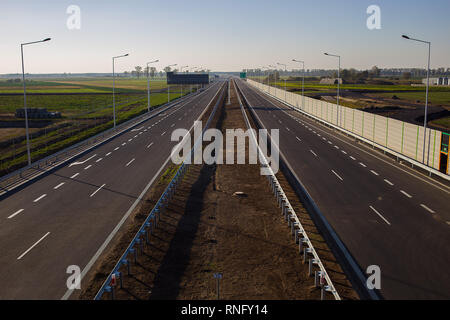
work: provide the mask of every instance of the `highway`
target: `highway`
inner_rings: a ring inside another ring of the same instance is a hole
[[[276,100],[251,87],[242,81],[237,81],[245,97],[265,128],[270,129],[279,129],[280,139],[279,148],[291,168],[310,194],[324,216],[331,225],[364,272],[369,265],[379,265],[381,272],[381,293],[385,299],[450,299],[450,188],[396,162],[384,155],[358,143],[351,139],[292,110]]]
[[[171,151],[176,142],[170,141],[172,131],[178,128],[190,129],[203,112],[212,102],[224,84],[217,81],[196,96],[186,98],[183,103],[173,106],[162,114],[148,120],[129,131],[92,150],[78,159],[69,162],[61,168],[47,175],[0,201],[0,299],[55,299],[68,298],[70,293],[66,286],[67,277],[66,268],[70,265],[76,265],[86,272],[106,245],[136,206],[169,161]]]

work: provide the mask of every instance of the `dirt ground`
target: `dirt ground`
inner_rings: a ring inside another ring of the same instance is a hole
[[[144,247],[137,259],[137,263],[131,266],[131,276],[124,277],[124,289],[116,291],[116,299],[144,299],[159,300],[163,299],[204,300],[217,298],[216,283],[213,274],[219,272],[223,274],[220,286],[220,299],[281,299],[285,300],[320,299],[320,291],[314,287],[314,280],[308,276],[307,265],[303,263],[300,255],[268,185],[266,178],[260,175],[260,165],[196,165],[191,167],[166,211],[161,216],[161,221],[151,237],[150,245]],[[358,299],[341,269],[293,191],[280,173],[279,179],[328,271],[340,295],[345,299]],[[217,114],[211,126],[224,130],[228,128],[239,128],[246,129],[242,114],[233,89],[231,105],[226,105]],[[113,261],[113,254],[104,261],[109,262],[97,268],[97,274],[92,276],[90,286],[79,298],[91,299],[108,273],[107,265]],[[224,154],[233,151],[224,149]],[[119,248],[123,251],[125,242]],[[106,293],[104,299],[110,298]]]

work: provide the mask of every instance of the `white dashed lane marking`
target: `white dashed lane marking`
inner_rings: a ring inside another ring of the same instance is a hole
[[[69,178],[73,179],[79,175],[79,173],[77,173],[72,176]]]
[[[391,225],[391,223],[378,212],[374,207],[370,206],[371,211],[372,210],[381,218],[387,223],[385,224]]]
[[[134,158],[126,164],[126,167],[128,167],[131,163],[135,161],[135,158]]]
[[[18,215],[19,214],[25,210],[23,209],[21,209],[17,211],[8,217],[7,219],[11,219]]]
[[[33,202],[36,203],[47,196],[47,194],[44,194],[34,200]]]
[[[63,181],[62,183],[61,183],[54,187],[55,191],[56,190],[65,184]]]
[[[384,179],[385,182],[391,186],[395,185],[394,184],[388,180],[386,179]]]
[[[343,180],[343,178],[338,175],[334,170],[332,170],[333,174],[337,176],[342,182]]]
[[[411,198],[413,197],[404,191],[402,190],[399,191],[404,195],[409,198]]]
[[[106,184],[104,184],[100,187],[94,192],[89,196],[92,197],[102,189]]]
[[[422,207],[426,210],[433,214],[436,212],[434,211],[425,205],[423,204],[421,204],[421,208]]]
[[[51,233],[49,232],[48,232],[36,242],[28,249],[21,255],[16,259],[19,260],[20,260],[29,252],[43,240]]]

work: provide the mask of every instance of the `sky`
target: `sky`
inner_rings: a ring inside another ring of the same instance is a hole
[[[381,68],[397,67],[402,68],[426,68],[428,50],[426,45],[400,38],[402,34],[432,42],[431,68],[450,67],[450,42],[449,23],[450,0],[323,0],[319,1],[305,0],[190,0],[129,0],[125,1],[111,0],[0,0],[0,28],[2,35],[0,46],[0,74],[21,73],[20,44],[51,37],[49,42],[25,46],[24,51],[26,73],[72,73],[111,72],[112,66],[111,57],[127,53],[131,56],[116,60],[116,72],[131,71],[136,66],[144,66],[148,61],[159,59],[159,63],[154,65],[159,70],[170,64],[186,65],[219,71],[237,71],[284,63],[288,69],[299,68],[291,59],[305,60],[307,69],[337,69],[337,59],[325,56],[324,52],[342,55],[342,68],[368,69],[375,65]],[[366,11],[370,5],[378,5],[381,13],[381,29],[369,30],[366,22],[370,15]],[[66,12],[70,4],[80,7],[80,29],[68,29],[67,20],[72,16]]]

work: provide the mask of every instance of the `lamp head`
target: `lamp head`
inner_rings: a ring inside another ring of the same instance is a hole
[[[404,39],[408,39],[409,41],[410,37],[406,35],[402,35],[402,36]]]
[[[50,41],[51,39],[52,38],[47,38],[42,41],[43,42]]]

